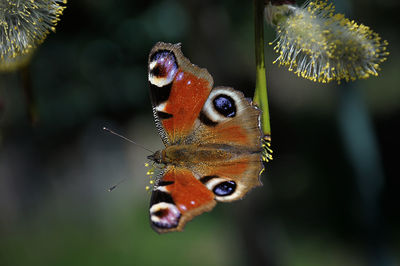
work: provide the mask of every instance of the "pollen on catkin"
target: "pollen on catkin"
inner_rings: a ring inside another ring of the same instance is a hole
[[[345,18],[343,14],[335,14],[335,7],[326,0],[309,1],[302,7],[291,5],[275,6],[267,5],[267,20],[276,26],[277,38],[270,44],[275,44],[274,49],[279,55],[274,62],[285,66],[299,76],[313,81],[326,83],[334,80],[340,83],[341,80],[351,81],[368,78],[372,75],[377,77],[380,64],[385,61],[388,54],[387,47],[388,43],[368,27]]]
[[[58,21],[60,20],[60,16],[65,8],[61,3],[66,3],[66,0],[1,0],[0,5],[0,70],[14,70],[18,65],[26,63],[26,60],[30,58],[28,54],[32,53],[37,46],[42,43],[51,30],[54,32]]]
[[[273,151],[271,148],[271,138],[268,134],[266,137],[265,135],[263,139],[262,140],[262,160],[266,162],[272,161],[273,159]]]
[[[145,167],[149,168],[150,169],[146,172],[146,176],[148,176],[149,180],[149,185],[144,188],[148,191],[150,191],[156,184],[157,180],[155,180],[155,172],[157,169],[155,165],[147,162],[146,164],[145,162]]]

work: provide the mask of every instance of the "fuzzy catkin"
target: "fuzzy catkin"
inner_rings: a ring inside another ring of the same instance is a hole
[[[299,76],[313,81],[326,83],[334,80],[339,83],[343,79],[347,81],[367,78],[372,75],[377,77],[380,63],[386,60],[388,43],[382,40],[379,35],[363,24],[359,24],[346,18],[341,14],[334,14],[335,7],[324,0],[318,0],[307,3],[303,8],[287,4],[287,8],[279,7],[279,16],[275,15],[272,8],[269,12],[269,19],[276,24],[277,36],[274,49],[279,55],[274,62],[285,66]]]
[[[5,70],[12,69],[25,62],[29,58],[28,54],[32,53],[37,46],[42,43],[50,31],[55,31],[55,27],[60,18],[59,18],[65,8],[61,3],[66,3],[66,0],[2,0],[0,3],[0,69]]]

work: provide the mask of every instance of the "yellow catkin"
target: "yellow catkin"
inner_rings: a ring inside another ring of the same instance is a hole
[[[51,31],[55,32],[55,27],[60,19],[60,16],[66,7],[61,5],[67,2],[64,0],[1,0],[0,5],[0,71],[13,71],[18,67],[27,63],[31,57],[31,54],[38,45],[40,45]]]
[[[334,14],[335,7],[326,0],[309,1],[304,7],[287,6],[286,13],[282,12],[283,6],[279,11],[284,14],[283,19],[275,20],[277,36],[274,49],[279,55],[274,62],[285,66],[299,76],[317,82],[326,83],[332,81],[340,82],[342,80],[350,81],[367,78],[372,75],[377,77],[380,64],[385,61],[388,54],[387,49],[388,41],[383,41],[378,34],[374,32],[368,27],[345,18],[343,14]],[[270,15],[274,19],[274,14]]]

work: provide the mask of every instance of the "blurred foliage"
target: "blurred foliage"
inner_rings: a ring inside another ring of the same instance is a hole
[[[215,85],[226,85],[242,90],[249,97],[253,96],[255,74],[253,12],[252,2],[219,1],[173,1],[82,0],[69,2],[56,31],[37,50],[30,67],[39,120],[35,127],[31,126],[26,115],[26,107],[19,73],[0,74],[0,265],[7,265],[181,265],[331,265],[364,265],[373,263],[376,250],[367,250],[368,239],[361,221],[357,189],[353,168],[347,157],[337,126],[338,91],[335,85],[324,86],[300,79],[282,68],[272,65],[274,54],[271,47],[266,46],[266,61],[274,155],[274,161],[268,164],[262,187],[255,190],[244,200],[230,204],[220,204],[210,213],[204,214],[188,224],[184,232],[158,236],[148,225],[148,194],[144,188],[148,181],[145,177],[145,155],[143,151],[101,131],[102,126],[107,126],[154,150],[163,147],[153,123],[147,84],[147,55],[156,41],[181,42],[183,51],[192,62],[207,69],[213,75]],[[384,245],[388,260],[399,263],[400,233],[398,210],[399,195],[398,162],[400,103],[400,81],[399,3],[393,1],[355,0],[350,2],[353,7],[353,17],[369,26],[389,41],[390,58],[383,65],[379,77],[357,82],[375,127],[385,173],[384,185],[379,204],[382,211],[380,231],[375,232]],[[111,193],[106,192],[107,188],[125,177],[130,178]],[[266,28],[265,35],[267,43],[275,38],[273,29]],[[379,261],[373,265],[391,265],[385,261]]]

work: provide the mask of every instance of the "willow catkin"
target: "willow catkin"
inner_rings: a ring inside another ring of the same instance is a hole
[[[31,54],[38,45],[41,44],[50,32],[54,31],[60,16],[65,8],[61,3],[66,3],[66,0],[2,0],[0,3],[0,70],[12,69],[25,62],[30,58],[29,54]]]
[[[279,55],[274,62],[285,66],[299,76],[318,82],[325,82],[346,80],[365,79],[372,75],[377,76],[380,63],[386,60],[388,43],[382,40],[379,35],[363,24],[359,24],[346,18],[341,14],[335,14],[335,7],[326,0],[309,1],[303,8],[291,5],[267,6],[267,20],[277,28],[277,38],[274,42],[274,49]]]

